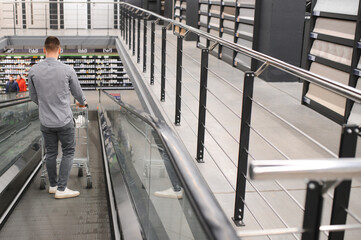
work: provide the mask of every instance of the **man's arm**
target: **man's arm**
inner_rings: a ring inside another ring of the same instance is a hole
[[[34,84],[32,77],[32,76],[29,72],[29,82],[28,86],[29,90],[29,96],[31,100],[37,104],[38,104],[38,99],[36,90]]]
[[[86,103],[86,99],[84,95],[79,82],[75,71],[73,68],[68,68],[70,69],[69,78],[69,85],[71,93],[74,97],[81,105],[85,105]]]

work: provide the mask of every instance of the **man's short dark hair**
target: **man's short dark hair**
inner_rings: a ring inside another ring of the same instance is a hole
[[[58,38],[54,36],[50,36],[48,37],[47,37],[45,41],[44,46],[46,50],[46,51],[50,52],[54,52],[58,50],[60,46],[60,42]]]

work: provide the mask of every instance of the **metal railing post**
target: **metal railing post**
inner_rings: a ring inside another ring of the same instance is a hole
[[[333,203],[331,215],[330,225],[341,225],[346,224],[347,217],[347,213],[345,209],[348,208],[351,189],[351,180],[343,181],[335,188],[334,193]],[[344,125],[343,128],[341,138],[339,154],[339,158],[352,158],[356,157],[357,141],[359,131],[359,127],[356,125]],[[330,232],[328,240],[343,240],[345,232],[343,230],[338,232]]]
[[[132,13],[133,12],[129,11],[129,19],[128,23],[129,37],[129,50],[131,50],[132,44],[132,16],[133,18]]]
[[[129,13],[129,9],[126,9],[126,27],[125,25],[126,29],[126,44],[130,43],[129,42],[129,20],[130,22],[129,17],[130,19]]]
[[[143,72],[146,72],[146,68],[147,54],[147,20],[145,17],[144,20],[143,25],[144,23],[143,30]]]
[[[119,5],[119,25],[118,25],[120,32],[120,36],[124,35],[123,34],[122,29],[122,7],[123,6]]]
[[[251,117],[252,107],[252,102],[254,83],[254,72],[250,71],[246,71],[244,77],[244,83],[243,96],[242,109],[241,124],[240,141],[238,159],[237,182],[236,189],[236,193],[234,213],[233,220],[238,227],[244,225],[243,221],[244,215],[244,207],[246,184],[246,180],[248,164],[248,155],[250,132]]]
[[[314,181],[310,181],[307,186],[307,191],[306,195],[305,208],[303,223],[303,229],[306,231],[302,233],[302,240],[318,240],[320,231],[319,230],[321,222],[322,213],[323,199],[322,192],[323,194],[323,186],[318,182]]]
[[[123,40],[125,39],[125,10],[123,5],[121,5],[121,13],[122,11],[121,20],[122,21],[121,25]]]
[[[141,17],[138,16],[137,21],[137,63],[140,63],[140,25]]]
[[[132,51],[132,55],[135,56],[135,49],[136,47],[135,44],[136,46],[135,41],[136,43],[135,36],[135,31],[136,33],[135,28],[136,28],[135,25],[136,27],[135,21],[136,15],[134,12],[132,15],[133,19],[132,23],[133,33],[133,41],[132,48],[133,46]]]
[[[180,125],[181,119],[181,105],[182,77],[182,61],[183,41],[183,36],[178,36],[177,39],[177,66],[176,75],[176,102],[175,107],[176,105],[175,114],[175,123],[176,125]]]
[[[151,55],[150,68],[151,66],[150,73],[150,84],[153,85],[154,83],[154,59],[155,43],[155,23],[156,22],[152,21],[151,26]]]
[[[166,27],[162,27],[162,43],[161,54],[162,52],[161,59],[161,101],[165,101],[165,87],[166,69],[166,29],[167,31]]]
[[[123,5],[121,6],[122,16],[122,25],[121,23],[122,32],[123,40],[125,40],[125,28],[126,24],[125,15],[125,9]]]
[[[201,66],[200,83],[199,104],[198,125],[197,146],[197,154],[196,159],[199,163],[203,163],[204,161],[204,147],[205,131],[206,109],[207,92],[208,72],[208,66],[209,50],[207,49],[202,49],[201,60]]]
[[[16,5],[15,1],[13,4],[13,27],[15,37],[16,35],[16,11],[15,13],[16,9],[15,11]]]
[[[125,26],[126,30],[125,28],[126,34],[126,44],[128,44],[129,40],[129,11],[130,10],[126,9],[126,24]]]

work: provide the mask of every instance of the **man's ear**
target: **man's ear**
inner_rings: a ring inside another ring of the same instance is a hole
[[[46,48],[43,48],[43,51],[45,55],[46,53]]]
[[[61,47],[59,47],[58,52],[59,56],[61,53]]]

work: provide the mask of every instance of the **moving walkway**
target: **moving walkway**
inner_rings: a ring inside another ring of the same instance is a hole
[[[12,128],[14,133],[10,135],[4,132],[0,145],[1,152],[0,173],[0,189],[1,239],[147,239],[238,239],[234,230],[221,209],[195,165],[191,157],[165,122],[118,100],[106,92],[100,92],[98,111],[89,111],[90,163],[93,179],[93,189],[86,189],[85,178],[78,177],[76,169],[72,170],[68,185],[82,192],[79,198],[56,200],[44,190],[40,190],[41,142],[41,134],[36,105],[28,99],[16,101],[9,106],[0,104],[0,113],[12,117],[0,118],[4,129]],[[181,190],[181,196],[177,198],[166,197],[156,194],[177,187]],[[76,154],[81,154],[84,148],[77,146]]]

